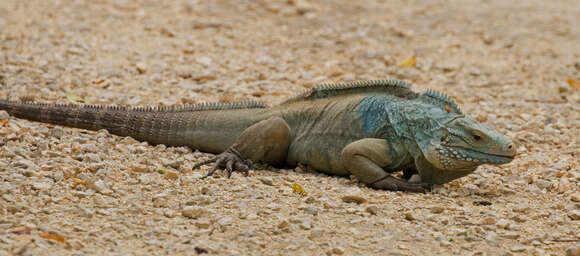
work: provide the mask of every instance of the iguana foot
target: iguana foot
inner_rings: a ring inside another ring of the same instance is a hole
[[[195,165],[192,169],[196,169],[202,165],[215,162],[215,165],[211,168],[206,177],[212,176],[217,169],[226,170],[228,174],[228,178],[230,178],[232,173],[235,171],[243,172],[246,177],[253,166],[252,160],[248,159],[243,159],[237,151],[237,150],[231,148],[209,160],[204,161],[199,163]]]
[[[382,189],[396,191],[406,191],[411,192],[424,193],[430,190],[430,185],[426,183],[419,181],[406,181],[389,175],[369,185],[371,187],[377,189]],[[413,180],[415,175],[410,179]]]

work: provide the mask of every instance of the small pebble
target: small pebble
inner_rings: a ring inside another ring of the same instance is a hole
[[[342,197],[342,201],[348,203],[352,203],[361,204],[366,202],[367,201],[364,197],[356,195],[347,195]]]
[[[0,120],[4,121],[9,119],[10,117],[10,116],[6,111],[2,110],[0,112]]]
[[[50,130],[50,136],[55,138],[60,139],[64,136],[65,132],[64,131],[61,127],[56,126]]]
[[[155,201],[155,200],[164,199],[168,197],[168,194],[165,192],[161,192],[163,193],[159,193],[152,196],[152,200]]]
[[[273,186],[274,184],[273,180],[271,179],[273,178],[267,177],[260,177],[259,179],[262,183],[266,185]]]
[[[510,251],[515,252],[522,252],[526,251],[526,247],[518,245],[512,247],[511,246]]]
[[[138,62],[134,65],[136,65],[136,70],[140,73],[138,74],[142,74],[146,73],[147,69],[147,67],[146,63],[142,62]]]
[[[95,212],[101,215],[108,216],[112,215],[111,214],[111,211],[104,209],[99,209]]]
[[[150,168],[147,167],[147,166],[140,164],[133,164],[131,167],[132,171],[137,172],[145,173],[150,172]]]
[[[84,161],[88,162],[97,163],[95,162],[100,162],[101,160],[100,156],[94,153],[89,153],[84,155]]]
[[[409,178],[408,182],[413,183],[417,183],[421,182],[421,180],[420,175],[416,174],[415,174],[410,177],[412,178]]]
[[[227,226],[232,225],[233,221],[233,218],[232,218],[228,216],[222,218],[217,221],[217,224],[221,226]]]
[[[283,229],[288,227],[289,226],[289,222],[285,220],[281,221],[277,226],[279,229]]]
[[[482,224],[487,225],[491,225],[496,224],[497,220],[493,217],[487,217],[482,220]]]
[[[197,62],[207,67],[211,66],[212,62],[212,59],[206,56],[202,56],[204,57],[200,57],[196,59]]]
[[[499,228],[506,229],[508,229],[511,223],[511,221],[505,219],[501,219],[496,222],[496,226]]]
[[[184,163],[184,160],[176,160],[169,163],[170,168],[171,167],[175,169],[179,169]]]
[[[303,222],[299,224],[299,227],[304,230],[310,230],[312,227],[312,222],[310,220],[307,220],[303,221]]]
[[[197,228],[202,229],[207,229],[211,227],[213,223],[211,220],[207,219],[199,219],[195,224]]]
[[[493,204],[489,201],[485,200],[476,200],[472,203],[475,205],[480,206],[488,206]]]
[[[111,191],[106,185],[104,181],[99,179],[94,182],[93,181],[92,187],[95,191],[99,192],[99,193],[107,195],[112,193],[112,189]]]
[[[36,182],[32,183],[32,188],[36,190],[49,190],[52,186],[52,184],[47,182]]]
[[[580,245],[575,245],[568,247],[566,250],[566,256],[580,256]]]
[[[171,209],[166,209],[163,211],[163,215],[168,218],[175,218],[173,217],[177,216],[177,212]]]
[[[345,250],[344,252],[344,248],[340,247],[334,247],[331,249],[331,253],[333,254],[340,255],[344,254]]]
[[[318,215],[318,210],[314,207],[306,207],[302,210],[307,213],[315,216]]]
[[[570,201],[576,202],[580,202],[580,192],[576,191],[578,192],[575,192],[575,193],[571,195],[570,199],[572,200]]]
[[[167,179],[176,179],[178,178],[180,173],[178,171],[167,169],[164,175],[164,177]]]
[[[371,214],[376,215],[378,213],[379,209],[377,206],[373,205],[369,206],[366,209],[366,211],[370,213]]]
[[[570,218],[571,219],[577,221],[575,220],[580,220],[580,210],[573,210],[571,211],[570,211],[568,215]]]
[[[487,233],[486,237],[486,241],[491,243],[496,244],[499,242],[498,238],[498,234],[495,232],[491,231]]]
[[[516,232],[508,232],[502,235],[502,236],[509,239],[516,239],[520,237],[520,234]]]
[[[185,206],[182,210],[182,216],[190,218],[195,219],[199,218],[207,213],[207,211],[203,208],[195,206]]]
[[[443,212],[446,209],[440,206],[435,206],[430,209],[431,213],[439,214]]]
[[[316,202],[316,199],[313,197],[311,196],[305,199],[305,203],[311,204]]]

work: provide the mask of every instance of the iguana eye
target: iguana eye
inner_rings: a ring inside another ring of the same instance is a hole
[[[481,136],[474,134],[473,137],[474,140],[479,141],[481,138]]]

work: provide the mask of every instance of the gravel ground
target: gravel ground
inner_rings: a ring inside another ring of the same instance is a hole
[[[92,132],[19,120],[0,113],[0,255],[190,255],[194,254],[229,255],[416,255],[433,254],[492,255],[580,255],[580,7],[577,0],[383,1],[320,0],[252,1],[141,0],[129,1],[1,0],[0,5],[0,97],[23,98],[44,102],[66,102],[83,100],[90,103],[126,105],[157,104],[171,105],[205,101],[261,100],[271,105],[319,82],[394,78],[407,80],[417,91],[432,87],[449,94],[469,113],[519,142],[518,159],[504,166],[482,166],[473,174],[424,194],[396,193],[369,189],[352,180],[304,171],[261,167],[246,177],[200,179],[207,169],[191,171],[191,166],[212,155],[159,145],[154,146],[109,134],[105,131]],[[295,194],[290,186],[300,184],[308,194]],[[409,56],[415,56],[417,65],[402,65]]]

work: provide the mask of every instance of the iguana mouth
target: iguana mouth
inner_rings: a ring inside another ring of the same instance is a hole
[[[515,157],[515,156],[488,153],[466,148],[458,147],[451,147],[450,150],[452,154],[451,156],[452,158],[470,162],[486,164],[486,163],[497,164],[502,164],[511,162]]]

